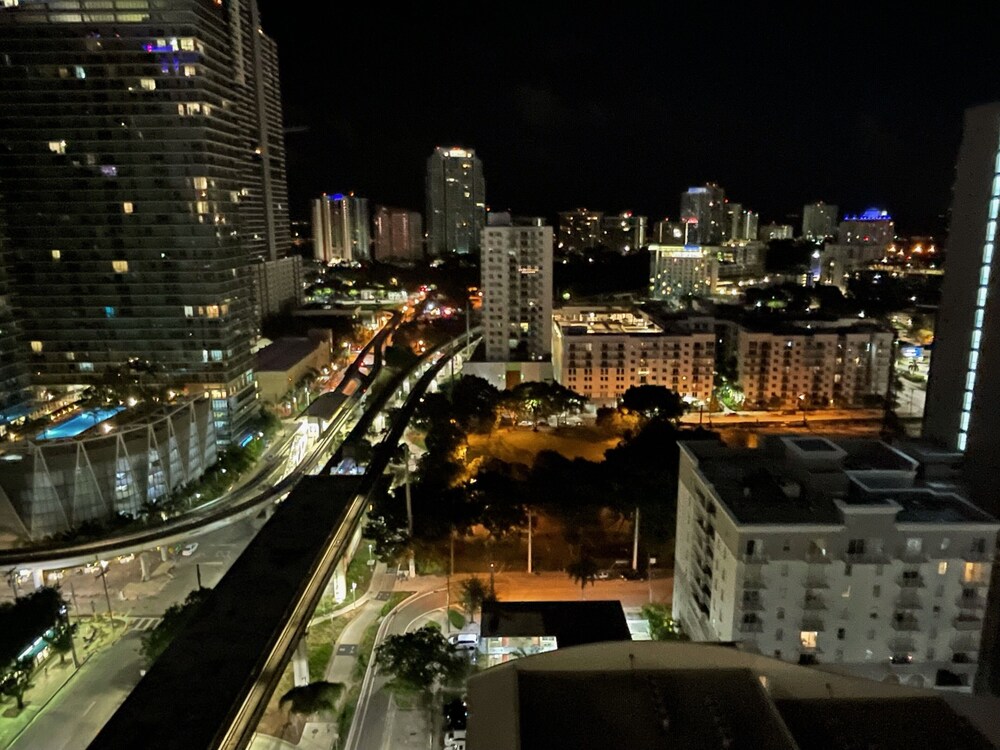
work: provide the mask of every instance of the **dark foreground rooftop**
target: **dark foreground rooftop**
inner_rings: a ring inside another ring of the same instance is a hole
[[[320,476],[304,477],[225,575],[194,620],[168,647],[90,746],[90,750],[122,750],[127,747],[166,750],[216,747],[243,704],[243,699],[262,676],[263,668],[279,636],[279,626],[299,603],[316,572],[330,538],[335,535],[360,482],[355,478]]]
[[[626,641],[632,639],[620,601],[555,601],[550,602],[487,602],[482,605],[481,628],[481,637],[512,637],[555,636],[558,648],[609,641]]]

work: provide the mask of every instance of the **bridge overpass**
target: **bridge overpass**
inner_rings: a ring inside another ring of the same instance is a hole
[[[395,449],[423,393],[452,356],[472,348],[464,336],[425,354],[420,366],[425,370],[392,420],[388,434],[373,448],[371,460],[363,477],[316,476],[302,478],[215,589],[191,625],[175,639],[89,747],[93,750],[118,750],[127,746],[166,750],[196,748],[236,750],[249,746],[261,716],[337,567],[349,558],[371,497],[381,484]],[[392,389],[388,387],[368,409],[387,406]],[[358,425],[348,440],[358,438],[363,425]],[[403,387],[403,379],[393,378],[397,387]]]
[[[301,478],[326,462],[340,433],[351,417],[364,403],[370,387],[381,370],[385,347],[403,319],[396,313],[364,347],[344,372],[337,390],[348,392],[328,428],[307,456],[285,476],[281,476],[287,467],[284,462],[266,468],[251,482],[223,497],[151,527],[87,542],[37,545],[0,551],[0,568],[42,570],[75,567],[103,559],[139,552],[156,547],[167,547],[216,530],[235,521],[255,515],[284,497]],[[374,351],[374,364],[366,374],[361,371],[365,358]]]

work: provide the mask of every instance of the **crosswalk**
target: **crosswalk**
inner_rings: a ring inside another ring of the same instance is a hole
[[[162,620],[162,617],[129,617],[127,620],[127,626],[126,630],[145,631],[154,629]]]

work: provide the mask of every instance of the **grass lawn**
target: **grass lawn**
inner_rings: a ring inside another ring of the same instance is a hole
[[[469,434],[468,459],[483,456],[494,457],[510,463],[522,463],[530,466],[538,453],[544,450],[553,450],[570,459],[578,457],[597,462],[603,461],[605,451],[615,446],[620,441],[620,437],[609,437],[605,432],[589,425],[574,427],[545,428],[536,432],[530,428],[499,428],[487,435]]]
[[[311,681],[323,680],[327,666],[332,655],[334,645],[344,629],[354,616],[355,612],[349,612],[340,616],[312,626],[308,632],[309,672]]]

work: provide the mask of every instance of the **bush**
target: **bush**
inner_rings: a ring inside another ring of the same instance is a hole
[[[448,618],[452,628],[461,629],[465,626],[466,620],[463,614],[457,610],[453,609],[448,609]]]

